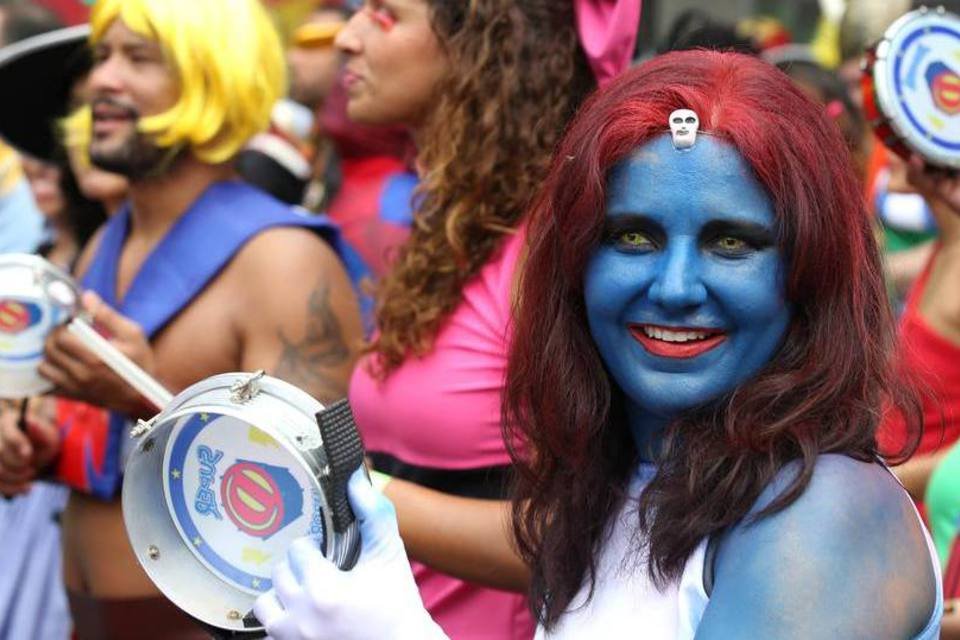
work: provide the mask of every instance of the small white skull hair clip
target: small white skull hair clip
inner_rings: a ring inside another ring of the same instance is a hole
[[[698,115],[693,111],[689,109],[679,109],[672,112],[669,117],[669,124],[673,139],[673,144],[677,150],[688,149],[695,145],[700,122]]]

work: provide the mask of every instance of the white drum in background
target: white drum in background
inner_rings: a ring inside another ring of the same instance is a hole
[[[960,18],[940,7],[933,9],[922,7],[901,17],[888,28],[882,40],[866,52],[863,68],[864,111],[875,132],[888,148],[905,158],[912,152],[920,154],[931,165],[953,169],[960,169]]]
[[[45,393],[54,386],[38,374],[37,369],[42,360],[45,339],[53,328],[69,319],[76,312],[79,301],[79,291],[72,278],[43,258],[29,254],[0,254],[0,398],[19,399]]]

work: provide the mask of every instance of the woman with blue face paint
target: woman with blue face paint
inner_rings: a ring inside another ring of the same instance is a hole
[[[531,221],[531,243],[508,373],[506,411],[515,432],[536,455],[523,458],[513,520],[520,548],[533,573],[532,602],[545,638],[614,637],[627,628],[645,629],[647,638],[934,638],[941,615],[940,581],[930,542],[907,495],[880,461],[875,435],[883,404],[916,423],[917,402],[898,384],[892,356],[893,334],[877,249],[846,148],[835,126],[779,72],[759,61],[732,54],[687,52],[660,57],[635,70],[588,103],[566,136]],[[699,114],[694,123],[673,123],[678,108]]]
[[[508,369],[504,414],[519,473],[512,514],[518,547],[532,574],[531,600],[540,638],[633,637],[660,639],[798,638],[936,638],[942,611],[940,580],[931,545],[911,501],[878,456],[875,432],[883,407],[917,420],[914,396],[893,383],[892,330],[877,248],[843,141],[833,124],[775,68],[743,55],[696,51],[660,56],[618,79],[587,102],[562,141],[547,180],[530,216],[529,243]],[[390,504],[357,475],[349,487],[365,547],[356,570],[343,573],[298,544],[277,570],[275,597],[290,613],[273,636],[294,639],[296,625],[329,628],[328,638],[443,637],[417,602]],[[265,596],[256,611],[269,611]]]

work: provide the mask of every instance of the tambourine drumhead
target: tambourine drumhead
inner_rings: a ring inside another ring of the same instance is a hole
[[[44,342],[51,329],[69,318],[76,310],[79,294],[71,278],[43,258],[28,254],[0,254],[0,398],[17,399],[40,394],[50,390],[53,385],[37,374],[37,368],[42,360]]]
[[[271,588],[271,560],[280,557],[295,539],[310,534],[322,550],[326,545],[326,531],[320,515],[324,512],[324,501],[316,479],[298,456],[264,431],[235,417],[201,412],[180,418],[172,428],[164,459],[164,491],[167,505],[179,533],[199,561],[230,586],[255,595]]]
[[[324,407],[298,388],[271,377],[257,378],[258,391],[250,397],[236,394],[237,385],[250,378],[250,374],[225,374],[206,379],[180,393],[159,416],[140,428],[136,446],[126,464],[123,491],[123,512],[131,544],[144,569],[165,596],[193,617],[211,626],[236,631],[258,629],[247,617],[257,596],[271,588],[271,571],[297,537],[311,536],[326,556],[342,567],[356,550],[359,538],[355,525],[342,534],[335,532],[321,481],[327,464],[315,416]]]
[[[888,146],[896,149],[898,141],[921,155],[932,164],[960,169],[960,18],[941,9],[929,10],[924,8],[904,15],[890,27],[870,58],[873,68],[867,67],[873,94],[867,96],[867,112],[871,111],[874,103],[880,114],[868,112]]]

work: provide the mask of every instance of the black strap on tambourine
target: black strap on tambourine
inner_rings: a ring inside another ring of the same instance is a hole
[[[363,464],[363,445],[357,429],[353,415],[347,400],[343,399],[333,404],[315,415],[322,438],[324,449],[329,467],[325,482],[321,482],[332,518],[334,529],[337,533],[344,533],[355,519],[347,497],[347,483],[352,473]]]

